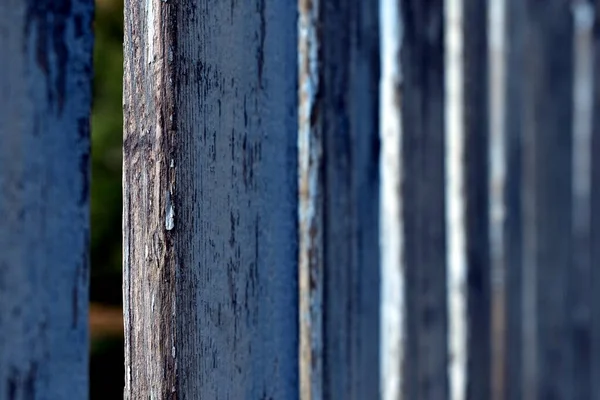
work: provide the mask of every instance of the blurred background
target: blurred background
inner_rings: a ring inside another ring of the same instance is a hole
[[[122,399],[124,379],[121,273],[121,227],[122,197],[121,178],[122,158],[121,154],[122,134],[123,16],[123,0],[96,0],[94,65],[95,73],[93,92],[92,137],[91,234],[91,271],[90,318],[91,338],[90,399]]]

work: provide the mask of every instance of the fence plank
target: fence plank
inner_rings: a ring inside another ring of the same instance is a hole
[[[300,244],[301,348],[302,398],[353,399],[376,398],[379,390],[378,357],[379,342],[378,317],[379,298],[378,195],[378,97],[379,71],[377,2],[337,1],[300,1],[300,98],[299,164],[300,168]]]
[[[446,281],[445,187],[444,151],[445,113],[444,22],[443,1],[426,2],[405,0],[400,2],[403,31],[403,40],[400,60],[403,79],[402,84],[402,168],[403,172],[402,195],[403,200],[404,258],[406,269],[406,354],[404,374],[406,398],[448,398],[447,366],[448,362],[447,342]]]
[[[491,370],[491,283],[489,207],[490,203],[489,164],[489,114],[488,103],[489,97],[488,86],[489,68],[487,55],[488,37],[488,2],[463,0],[464,30],[463,36],[464,72],[464,159],[465,223],[465,258],[467,266],[468,331],[467,335],[468,349],[467,374],[468,378],[466,395],[468,399],[476,399],[491,398]]]
[[[125,114],[124,163],[124,279],[126,346],[126,398],[298,398],[297,228],[297,130],[296,105],[297,47],[295,3],[270,0],[256,0],[244,2],[151,0],[141,1],[125,1],[125,66],[124,99]]]
[[[489,244],[489,194],[488,141],[489,135],[488,112],[488,67],[487,58],[488,36],[487,18],[488,14],[487,1],[450,1],[446,6],[446,92],[445,96],[446,106],[446,153],[447,255],[450,366],[449,364],[450,393],[453,399],[474,399],[490,397],[491,282]]]
[[[568,310],[569,268],[571,257],[571,198],[572,169],[570,124],[572,119],[572,29],[569,5],[559,0],[542,5],[530,0],[524,8],[522,43],[511,43],[512,46],[523,46],[523,65],[507,74],[522,75],[521,95],[523,100],[522,139],[523,150],[522,179],[523,213],[522,341],[523,385],[522,397],[527,398],[571,398],[572,392],[569,375],[572,364],[571,344],[569,330],[571,326]]]
[[[573,76],[571,100],[573,112],[572,121],[572,239],[573,237],[571,265],[566,268],[570,278],[569,285],[568,321],[571,325],[569,349],[572,354],[572,363],[569,376],[573,399],[592,399],[592,364],[594,360],[592,349],[593,326],[592,311],[594,304],[592,296],[594,288],[593,283],[591,251],[591,190],[592,178],[591,161],[593,156],[592,145],[594,59],[594,50],[593,46],[595,17],[593,5],[586,0],[574,2],[571,7],[571,15],[573,26]]]
[[[590,200],[591,204],[590,217],[590,261],[592,266],[591,277],[592,292],[591,296],[592,306],[592,332],[590,352],[594,356],[600,354],[600,306],[600,272],[597,267],[600,263],[600,156],[600,113],[594,111],[592,118],[591,144],[590,148],[592,156],[591,165],[591,181]],[[591,398],[600,398],[600,359],[596,356],[591,363]],[[593,94],[592,103],[595,111],[600,107],[600,75],[596,72],[593,77]],[[593,39],[593,71],[600,70],[600,41],[597,34]],[[600,13],[600,3],[596,2],[594,9],[595,19],[594,28],[598,28]]]
[[[522,363],[523,341],[522,322],[524,314],[522,304],[523,295],[525,291],[523,285],[523,226],[524,222],[523,207],[522,177],[524,160],[522,147],[524,102],[521,91],[526,78],[523,72],[525,22],[524,2],[517,0],[506,0],[504,11],[504,31],[498,39],[504,42],[504,58],[503,62],[505,70],[504,78],[494,89],[495,95],[504,96],[498,102],[505,108],[504,115],[498,117],[501,127],[493,127],[492,134],[503,143],[504,151],[499,156],[498,162],[505,165],[503,192],[500,207],[504,207],[505,215],[503,220],[497,221],[499,235],[506,239],[493,251],[497,251],[502,264],[494,266],[504,273],[504,285],[497,290],[505,292],[500,294],[501,308],[504,315],[505,325],[501,346],[506,348],[506,357],[503,368],[498,372],[500,381],[495,388],[495,399],[505,399],[521,398],[523,394],[523,375],[524,367]],[[497,108],[495,103],[492,112]]]
[[[9,1],[0,3],[0,50],[2,54],[2,72],[0,76],[0,96],[3,102],[0,108],[0,260],[0,399],[83,399],[88,397],[88,343],[89,153],[89,118],[91,102],[92,28],[93,1],[89,0],[33,1]]]
[[[401,187],[404,173],[401,162],[402,146],[402,125],[401,121],[402,105],[402,75],[400,59],[403,34],[403,29],[400,4],[395,0],[381,0],[379,6],[381,71],[380,85],[379,122],[381,147],[380,158],[380,288],[380,397],[386,400],[398,400],[404,389],[405,348],[405,277],[403,225],[403,207]]]

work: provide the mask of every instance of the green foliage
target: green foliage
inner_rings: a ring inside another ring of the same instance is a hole
[[[91,242],[92,274],[92,301],[119,302],[121,294],[120,285],[116,286],[114,282],[120,282],[121,260],[121,225],[122,199],[121,176],[122,160],[121,155],[122,133],[122,91],[123,57],[122,47],[123,29],[123,0],[96,0],[94,68],[95,72],[92,123],[92,171],[91,204],[92,233]],[[106,286],[105,282],[112,282]]]

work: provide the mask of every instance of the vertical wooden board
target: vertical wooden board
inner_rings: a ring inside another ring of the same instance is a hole
[[[300,115],[299,148],[300,231],[301,365],[301,398],[374,398],[379,392],[378,268],[378,155],[379,147],[377,118],[379,61],[378,44],[377,3],[335,2],[300,2],[299,44],[300,58]]]
[[[590,351],[593,356],[591,363],[591,398],[600,398],[600,305],[600,271],[597,267],[600,263],[600,139],[600,113],[594,112],[592,123],[591,152],[592,156],[591,165],[591,188],[590,237],[590,256],[592,268],[591,282],[593,290],[591,298],[592,302],[592,334]],[[593,71],[600,71],[600,39],[597,33],[599,23],[597,18],[594,25],[593,56]],[[593,109],[598,110],[600,106],[600,76],[595,72],[593,84]],[[594,9],[596,17],[600,16],[600,3],[596,2]]]
[[[592,364],[596,358],[592,352],[593,328],[592,309],[597,306],[593,299],[593,266],[591,256],[591,220],[592,198],[591,193],[592,177],[591,164],[593,155],[592,150],[592,132],[594,109],[593,95],[594,91],[594,26],[596,18],[593,4],[586,0],[573,2],[571,6],[573,53],[572,51],[573,74],[571,102],[572,108],[572,206],[571,214],[572,222],[572,247],[571,264],[568,269],[569,277],[569,309],[568,314],[570,349],[572,360],[569,378],[572,391],[571,397],[575,399],[585,399],[594,398],[592,388]]]
[[[0,3],[0,50],[3,54],[0,78],[0,204],[0,368],[0,399],[83,399],[88,397],[88,375],[89,179],[89,120],[91,101],[92,27],[93,4],[91,0],[27,1],[8,0]]]
[[[506,74],[504,130],[499,133],[503,138],[505,149],[503,156],[506,167],[503,199],[505,210],[505,219],[500,228],[505,241],[499,251],[503,252],[505,277],[504,296],[504,311],[506,320],[504,345],[506,349],[506,359],[502,374],[505,384],[501,389],[507,399],[521,398],[523,387],[523,340],[522,333],[523,311],[522,302],[524,289],[523,284],[523,203],[522,180],[523,166],[522,139],[524,111],[522,91],[525,78],[523,71],[524,64],[525,4],[519,0],[506,0],[505,16],[506,24],[506,33],[504,37],[506,49],[505,69]]]
[[[400,4],[402,17],[403,41],[400,60],[403,79],[402,86],[402,158],[403,180],[402,188],[404,233],[404,260],[406,267],[406,327],[407,331],[404,388],[406,398],[427,398],[444,399],[448,397],[447,363],[446,266],[444,136],[445,123],[444,110],[444,18],[442,1],[427,2],[404,0]]]
[[[378,97],[379,71],[377,2],[335,0],[321,2],[320,37],[320,80],[317,115],[317,121],[322,131],[322,147],[323,235],[323,333],[323,399],[357,399],[376,398],[379,391],[379,311],[379,267],[378,212],[379,172]]]
[[[402,81],[401,61],[402,35],[403,30],[400,3],[395,0],[381,0],[379,4],[379,16],[381,67],[379,113],[380,143],[380,201],[379,205],[380,259],[380,344],[379,348],[380,366],[380,399],[395,400],[401,396],[404,388],[405,348],[405,275],[403,225],[403,211],[402,184],[404,172],[402,164],[402,93],[401,89]]]
[[[467,275],[466,285],[467,295],[467,341],[468,345],[467,378],[466,398],[473,399],[490,398],[491,317],[491,271],[489,247],[489,177],[488,66],[487,58],[488,34],[488,2],[463,0],[463,47],[464,67],[463,71],[464,133],[464,190],[465,202],[464,214]]]
[[[124,281],[126,337],[126,398],[298,398],[297,227],[297,91],[296,4],[267,0],[244,2],[150,0],[126,2],[125,64]]]
[[[554,1],[543,4],[528,0],[526,7],[524,43],[523,113],[523,225],[524,229],[523,268],[523,333],[524,397],[546,399],[572,398],[572,367],[573,325],[569,308],[572,294],[569,289],[571,265],[572,150],[571,122],[572,118],[572,26],[570,4],[560,1]]]
[[[321,3],[317,1],[299,1],[298,30],[298,175],[299,201],[298,205],[299,235],[298,279],[299,285],[299,361],[300,399],[319,399],[323,397],[323,315],[324,255],[323,180],[323,135],[320,110],[321,100],[320,42],[322,37],[320,33]]]

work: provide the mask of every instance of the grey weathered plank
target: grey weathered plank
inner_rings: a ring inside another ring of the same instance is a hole
[[[8,0],[0,3],[0,50],[2,54],[0,81],[0,199],[0,346],[0,399],[83,399],[88,397],[88,334],[89,146],[89,118],[91,102],[92,26],[93,2],[89,0],[27,1]]]
[[[335,1],[301,1],[299,30],[300,50],[300,128],[299,132],[300,200],[300,230],[301,378],[303,399],[349,399],[376,398],[379,390],[379,324],[378,312],[379,302],[378,189],[379,136],[378,129],[378,97],[379,71],[377,2]]]
[[[442,0],[427,2],[404,0],[400,2],[403,32],[403,40],[400,59],[402,74],[402,158],[403,180],[402,186],[404,245],[406,312],[406,352],[403,390],[406,398],[428,398],[443,399],[448,398],[447,366],[448,362],[447,343],[445,197],[444,139],[445,119],[444,17]]]
[[[297,175],[297,63],[296,4],[271,0],[258,0],[243,2],[150,0],[142,2],[130,0],[125,2],[124,159],[124,285],[126,344],[126,398],[298,398]]]

